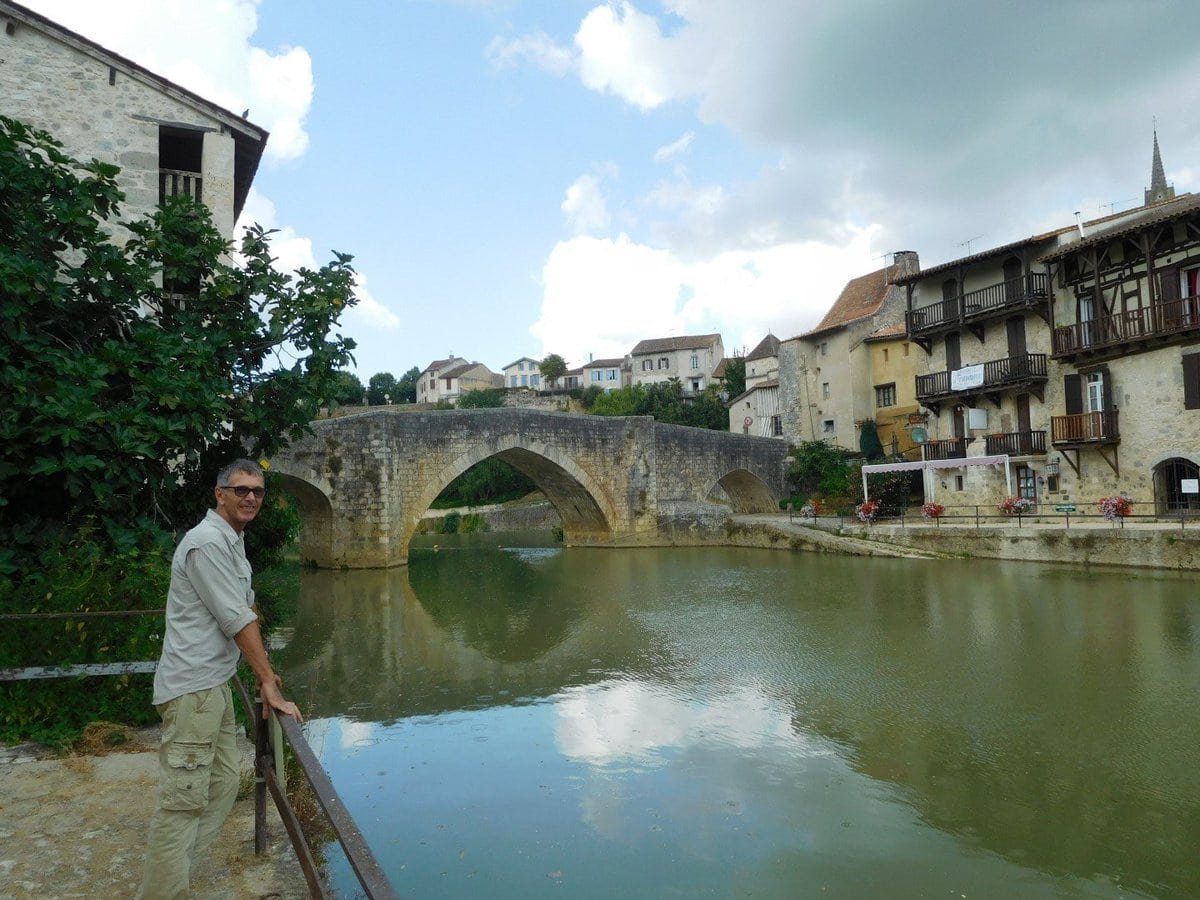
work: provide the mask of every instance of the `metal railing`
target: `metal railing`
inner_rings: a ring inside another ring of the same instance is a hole
[[[922,460],[939,460],[965,458],[967,449],[974,439],[963,437],[956,437],[939,440],[932,440],[922,445]]]
[[[1034,302],[1047,299],[1049,295],[1047,276],[1043,273],[1030,273],[915,309],[906,312],[906,326],[910,334],[916,334],[991,315],[999,311],[1023,308]]]
[[[1200,295],[1157,303],[1109,316],[1057,327],[1052,334],[1052,347],[1054,356],[1065,356],[1086,351],[1106,348],[1150,338],[1200,330]]]
[[[1105,412],[1091,412],[1061,416],[1051,416],[1052,444],[1062,444],[1111,443],[1119,440],[1118,410],[1112,410]]]
[[[981,386],[970,388],[955,388],[952,384],[952,372],[948,370],[916,376],[916,395],[919,400],[962,393],[968,393],[1030,380],[1047,378],[1047,355],[1038,353],[1027,353],[1015,356],[1001,358],[983,363],[983,381]]]
[[[898,525],[903,528],[916,526],[981,528],[986,526],[1007,525],[1018,528],[1028,525],[1060,525],[1067,530],[1073,525],[1106,523],[1117,529],[1124,528],[1126,524],[1178,524],[1181,531],[1185,530],[1189,522],[1195,527],[1200,524],[1200,509],[1184,509],[1158,512],[1153,502],[1129,500],[1135,511],[1140,507],[1152,511],[1143,513],[1134,511],[1123,517],[1106,519],[1094,503],[1050,503],[1034,502],[1030,508],[1022,512],[1005,513],[995,504],[944,505],[942,514],[935,517],[925,517],[920,507],[906,507],[885,508],[874,519],[872,524]],[[836,512],[811,515],[788,507],[789,521],[799,521],[832,526],[835,522],[839,529],[849,525],[867,526],[853,511],[840,510]]]
[[[282,770],[284,739],[290,747],[304,777],[308,782],[367,898],[393,898],[398,897],[305,738],[300,726],[290,716],[278,716],[272,711],[266,723],[260,717],[261,700],[252,700],[240,677],[235,675],[234,684],[252,725],[255,748],[255,854],[265,853],[267,842],[266,795],[270,792],[305,877],[311,896],[321,898],[330,897],[321,881],[314,855],[286,792]],[[0,682],[41,679],[154,673],[158,661],[133,661],[46,666],[0,668]],[[87,611],[68,613],[1,614],[0,623],[56,619],[69,621],[111,617],[164,616],[165,609],[151,610]]]

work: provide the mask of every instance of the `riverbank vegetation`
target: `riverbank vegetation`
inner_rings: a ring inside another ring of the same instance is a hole
[[[268,230],[247,228],[236,249],[215,229],[205,208],[186,197],[169,198],[150,218],[123,220],[117,166],[73,160],[49,134],[0,116],[0,304],[0,566],[0,614],[158,609],[164,605],[173,541],[211,506],[214,475],[224,462],[243,455],[265,460],[303,432],[333,394],[338,371],[351,362],[354,343],[335,333],[342,313],[356,302],[351,257],[340,253],[319,269],[287,274],[275,269]],[[63,738],[71,728],[96,718],[152,719],[146,675],[0,684],[0,738]],[[161,639],[161,615],[135,618],[7,621],[0,642],[0,667],[155,659]],[[248,552],[260,572],[295,535],[295,516],[272,481],[260,520],[247,533]],[[260,594],[260,608],[269,615],[271,597]]]

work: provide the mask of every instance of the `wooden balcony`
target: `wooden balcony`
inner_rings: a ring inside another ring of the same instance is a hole
[[[159,172],[159,204],[163,203],[167,198],[179,195],[185,195],[190,197],[198,203],[202,202],[202,187],[203,179],[201,173],[163,168]]]
[[[931,441],[922,445],[922,460],[939,460],[965,458],[967,448],[973,440],[972,438],[955,438]]]
[[[1105,412],[1093,412],[1051,417],[1052,444],[1057,447],[1077,447],[1120,442],[1117,409]]]
[[[1048,277],[1043,273],[1029,273],[1018,278],[998,283],[906,312],[906,328],[911,337],[926,337],[940,332],[961,328],[997,315],[1026,309],[1049,302]]]
[[[1071,358],[1081,355],[1112,355],[1112,351],[1130,351],[1152,343],[1167,343],[1174,337],[1200,334],[1200,296],[1193,296],[1139,308],[1115,315],[1058,327],[1054,330],[1052,338],[1052,353],[1055,358]]]
[[[1046,431],[1037,431],[1015,432],[994,434],[986,436],[986,455],[1000,455],[1005,454],[1011,456],[1042,455],[1046,453]]]
[[[1040,398],[1041,386],[1047,379],[1047,355],[1031,353],[989,361],[982,364],[982,382],[970,387],[958,386],[952,372],[947,370],[926,375],[916,375],[916,397],[921,404],[936,409],[940,402],[953,397],[983,394],[996,394],[1004,390],[1035,385]],[[961,375],[957,382],[962,385],[967,380]],[[962,372],[975,366],[971,366],[956,371]]]

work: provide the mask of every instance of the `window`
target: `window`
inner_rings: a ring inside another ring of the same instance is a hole
[[[694,392],[700,392],[702,388],[700,379],[691,379],[690,383],[691,385],[691,390]]]
[[[642,361],[642,371],[652,371],[654,366],[654,361],[650,359],[646,359]]]
[[[909,343],[906,342],[902,344],[903,357],[909,357]]]
[[[692,355],[690,359],[691,368],[694,370],[699,368],[699,360],[698,355]]]
[[[510,387],[517,387],[518,379],[516,375],[510,375]]]
[[[518,365],[518,371],[522,371],[521,372],[525,371],[525,369],[524,362],[519,362]]]
[[[520,375],[520,382],[521,386],[527,386],[528,382],[528,375]]]
[[[773,436],[782,436],[783,434],[781,419],[781,415],[775,415],[771,417],[771,427]]]
[[[591,370],[591,382],[600,382],[602,379],[602,372],[599,370]]]
[[[540,386],[540,375],[536,374],[530,375],[530,381],[531,385],[535,387]]]
[[[1200,352],[1182,356],[1184,396],[1184,409],[1200,409]]]
[[[1085,404],[1087,412],[1104,412],[1104,377],[1101,371],[1089,373],[1085,376]]]
[[[617,369],[608,369],[607,372],[607,381],[613,381],[617,380]]]
[[[889,358],[889,348],[882,348],[882,357],[884,362],[887,362]]]
[[[1047,492],[1054,493],[1060,491],[1059,480],[1059,474],[1048,474],[1046,477]]]
[[[822,399],[829,399],[831,396],[831,392],[830,383],[826,382],[822,384]]]
[[[827,342],[821,342],[819,346],[819,352],[821,356],[827,356],[828,347]]]
[[[876,386],[875,390],[876,394],[876,406],[880,408],[894,406],[896,405],[896,387],[894,383],[884,385]]]
[[[822,424],[822,431],[826,434],[832,434],[835,430],[835,424],[833,419],[825,419]]]
[[[669,358],[663,357],[658,359],[658,369],[669,369]]]
[[[1031,467],[1024,465],[1018,465],[1016,468],[1017,492],[1019,497],[1031,500],[1037,500],[1035,475]]]
[[[960,492],[964,490],[964,476],[960,475],[956,475],[954,478],[955,490]]]

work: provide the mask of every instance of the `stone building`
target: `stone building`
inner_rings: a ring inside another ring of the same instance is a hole
[[[267,140],[266,130],[17,3],[0,0],[0,113],[51,133],[73,157],[84,160],[94,158],[120,166],[118,182],[126,197],[121,213],[128,220],[151,214],[166,196],[191,195],[209,208],[215,226],[229,238],[245,202]]]
[[[768,334],[745,358],[745,391],[727,402],[730,432],[784,438],[779,406],[779,351],[780,341],[772,334]]]
[[[919,264],[916,252],[904,251],[895,254],[893,265],[850,280],[816,328],[779,344],[779,412],[784,439],[794,443],[818,440],[857,451],[859,443],[859,424],[866,419],[875,419],[876,402],[875,385],[871,367],[871,347],[865,340],[878,329],[903,323],[904,297],[896,281],[917,271]]]
[[[926,370],[924,357],[908,338],[904,323],[880,327],[863,339],[868,348],[871,378],[874,394],[874,418],[879,439],[886,453],[909,459],[920,458],[920,447],[913,436],[922,437],[926,419],[916,399],[916,376]]]
[[[632,383],[647,385],[665,382],[675,378],[679,380],[685,395],[698,394],[710,385],[720,382],[716,372],[724,359],[724,348],[720,334],[707,334],[642,340],[631,350]]]

